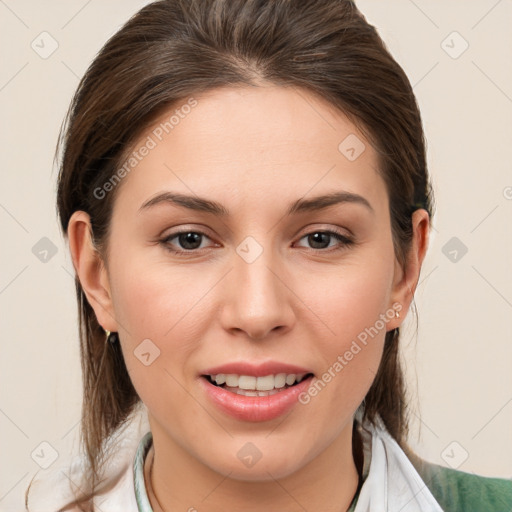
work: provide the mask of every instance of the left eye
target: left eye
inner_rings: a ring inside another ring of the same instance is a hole
[[[350,238],[340,233],[332,231],[314,231],[302,237],[301,240],[307,238],[309,243],[324,245],[326,237],[329,240],[335,239],[339,242],[337,249],[341,249],[345,246],[350,246],[353,242]],[[317,250],[322,249],[319,247],[312,247]]]
[[[183,255],[188,253],[192,253],[201,247],[202,237],[210,239],[205,233],[193,231],[183,231],[171,234],[161,241],[168,250],[175,254]],[[329,241],[338,240],[338,246],[333,250],[341,249],[354,243],[350,238],[340,233],[333,231],[313,231],[300,238],[300,240],[307,239],[310,244],[316,245],[316,247],[311,247],[312,250],[321,250],[331,247]],[[183,249],[173,249],[171,246],[174,239],[178,239],[178,243]],[[327,247],[317,247],[323,245],[327,242]]]

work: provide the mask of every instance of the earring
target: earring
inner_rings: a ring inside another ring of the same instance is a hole
[[[400,317],[400,315],[399,311],[395,311],[395,317],[398,318]]]
[[[113,344],[117,342],[118,340],[118,336],[116,332],[112,332],[107,330],[105,330],[106,336],[106,342],[108,342]]]

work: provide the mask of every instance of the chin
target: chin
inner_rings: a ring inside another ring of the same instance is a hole
[[[249,482],[269,482],[285,478],[293,474],[300,468],[292,464],[288,461],[285,465],[282,461],[268,461],[265,465],[261,460],[252,467],[239,467],[242,465],[237,461],[238,463],[227,464],[221,468],[223,471],[217,471],[224,475],[229,475],[229,478],[235,480]]]
[[[285,451],[274,448],[267,443],[262,442],[259,446],[266,444],[261,450],[256,447],[257,438],[254,444],[249,441],[243,443],[236,443],[236,448],[228,448],[211,460],[202,460],[212,470],[222,475],[229,475],[229,479],[251,482],[266,482],[288,477],[306,465],[305,455],[301,459],[296,449]],[[234,457],[226,457],[226,453],[234,453]]]

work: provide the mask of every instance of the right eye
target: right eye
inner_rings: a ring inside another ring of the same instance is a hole
[[[204,233],[199,231],[189,230],[181,230],[168,235],[160,241],[164,246],[168,250],[172,253],[180,256],[197,252],[201,247],[201,242],[203,237],[210,238]],[[183,247],[183,249],[174,249],[171,247],[177,243]],[[176,239],[176,243],[171,242]]]

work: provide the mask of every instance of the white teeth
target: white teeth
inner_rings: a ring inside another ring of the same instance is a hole
[[[273,389],[274,389],[274,376],[272,375],[267,375],[269,376],[257,377],[256,388],[259,391],[269,391]]]
[[[227,389],[227,390],[240,395],[254,397],[260,397],[271,396],[277,393],[279,393],[279,390],[275,389],[273,389],[269,391],[260,391],[246,390],[238,388],[224,388]]]
[[[257,388],[257,378],[253,376],[247,376],[243,375],[238,377],[238,387],[245,390],[256,390]]]
[[[237,375],[231,374],[227,374],[226,377],[226,386],[231,387],[238,387],[238,385],[239,379]]]
[[[240,388],[237,390],[237,394],[243,395],[246,396],[258,396],[258,391],[254,391],[241,389]]]
[[[277,374],[274,378],[274,387],[277,389],[283,388],[285,386],[286,382],[286,374],[284,373],[280,373],[282,374]]]
[[[287,385],[291,385],[295,382],[296,376],[295,374],[291,374],[286,376],[286,383]]]
[[[280,390],[286,386],[291,386],[302,381],[306,374],[291,374],[279,373],[281,374],[262,376],[258,377],[246,375],[224,374],[210,375],[211,380],[218,385],[225,384],[225,388],[236,388],[240,390],[247,391],[263,392],[263,395],[257,395],[247,394],[247,396],[267,396],[271,390]],[[238,393],[242,395],[247,393]]]

